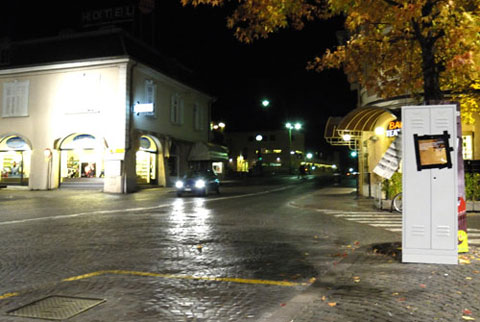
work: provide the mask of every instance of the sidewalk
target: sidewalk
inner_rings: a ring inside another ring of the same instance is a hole
[[[413,264],[401,263],[401,234],[386,232],[374,236],[365,234],[345,250],[343,259],[332,266],[328,274],[319,277],[313,285],[303,294],[292,301],[292,306],[298,309],[288,317],[288,321],[302,322],[323,321],[455,321],[480,320],[480,251],[472,246],[469,253],[459,255],[459,265]],[[298,206],[315,209],[328,214],[328,210],[337,210],[367,212],[380,211],[375,208],[373,199],[357,198],[350,188],[338,188],[322,189],[295,202]]]

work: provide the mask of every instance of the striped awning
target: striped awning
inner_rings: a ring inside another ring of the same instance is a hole
[[[351,146],[356,144],[356,139],[361,138],[362,132],[369,131],[374,131],[377,121],[386,114],[390,115],[394,118],[396,117],[387,109],[380,107],[360,107],[362,108],[357,108],[351,111],[344,117],[330,117],[327,122],[324,136],[327,141],[328,142],[333,145],[348,145],[351,149],[356,149],[356,146]],[[345,140],[343,135],[349,135],[352,140]]]

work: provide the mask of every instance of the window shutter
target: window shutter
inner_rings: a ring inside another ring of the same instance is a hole
[[[155,93],[156,87],[152,80],[146,80],[145,83],[145,103],[155,103]]]
[[[182,97],[180,100],[179,109],[179,113],[178,124],[184,124],[184,100]]]
[[[3,94],[3,102],[2,117],[28,116],[28,107],[29,85],[29,81],[27,81],[4,83]]]

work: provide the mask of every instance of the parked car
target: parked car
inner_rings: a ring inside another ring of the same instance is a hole
[[[211,170],[205,170],[201,171],[192,171],[188,173],[182,178],[176,181],[176,184],[175,184],[177,196],[181,196],[185,193],[190,193],[198,195],[206,196],[211,192],[220,193],[220,182],[216,174]]]

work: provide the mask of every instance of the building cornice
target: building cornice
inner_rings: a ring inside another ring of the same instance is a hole
[[[15,68],[0,69],[0,76],[6,75],[19,74],[23,74],[35,72],[42,72],[46,71],[66,69],[75,68],[79,68],[109,65],[123,64],[127,64],[134,61],[128,57],[109,57],[107,58],[97,59],[76,61],[64,62],[52,63],[33,66],[13,67]]]

